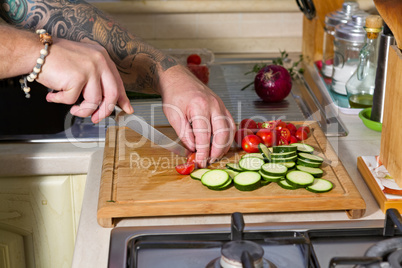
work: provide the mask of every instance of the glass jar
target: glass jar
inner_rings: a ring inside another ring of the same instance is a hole
[[[328,78],[332,77],[333,69],[334,47],[334,43],[335,27],[339,25],[344,24],[351,20],[353,14],[360,11],[358,2],[344,2],[341,9],[330,13],[326,15],[325,20],[324,34],[323,45],[323,52],[322,67],[321,72],[324,77]]]
[[[377,70],[379,35],[382,29],[382,20],[380,16],[376,15],[367,16],[365,30],[367,32],[367,36],[365,44],[361,50],[359,56],[359,63],[357,69],[347,82],[346,85],[349,103],[351,108],[364,108],[371,107],[373,103],[373,97],[375,85],[375,79]]]
[[[356,70],[359,62],[359,53],[365,42],[366,33],[364,29],[365,20],[368,15],[367,13],[360,12],[357,14],[353,15],[351,20],[346,24],[336,26],[335,30],[334,49],[334,61],[332,79],[331,89],[338,94],[347,95],[346,87],[346,83]]]

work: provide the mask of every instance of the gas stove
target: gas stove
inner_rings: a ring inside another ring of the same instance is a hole
[[[393,268],[401,267],[402,259],[402,218],[396,209],[388,209],[385,220],[356,220],[352,221],[326,222],[245,224],[241,213],[235,213],[231,215],[231,225],[175,226],[157,227],[117,227],[112,230],[110,246],[108,268],[140,268],[144,267],[181,268],[249,267],[261,268],[336,267],[389,267]]]

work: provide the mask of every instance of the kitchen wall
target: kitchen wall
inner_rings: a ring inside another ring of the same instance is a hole
[[[231,0],[197,1],[179,0],[173,1],[167,0],[133,1],[101,2],[94,2],[93,4],[113,16],[129,30],[159,48],[207,48],[216,53],[276,53],[280,50],[285,50],[289,52],[300,52],[302,40],[302,20],[303,16],[298,7],[295,0]],[[357,1],[363,9],[368,9],[375,5],[370,0]]]

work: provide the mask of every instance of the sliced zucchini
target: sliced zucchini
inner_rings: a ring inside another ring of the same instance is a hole
[[[315,178],[319,178],[323,176],[323,170],[319,168],[307,167],[302,165],[298,165],[297,164],[296,169],[302,171],[309,173],[315,177]]]
[[[271,162],[274,163],[282,163],[295,161],[297,160],[297,156],[295,155],[287,158],[271,158]]]
[[[309,153],[313,153],[314,151],[314,147],[311,146],[304,143],[292,143],[292,145],[297,146],[297,151],[300,152]]]
[[[324,159],[322,157],[308,153],[299,153],[299,159],[306,160],[312,162],[323,163]]]
[[[331,182],[327,180],[318,178],[314,180],[313,184],[305,188],[308,190],[308,191],[316,193],[323,193],[332,190],[333,186],[332,182]]]
[[[256,157],[262,159],[264,159],[263,155],[260,153],[248,153],[244,155],[243,154],[242,158],[251,157]]]
[[[201,180],[202,184],[203,184],[209,188],[218,188],[225,185],[230,178],[228,173],[226,171],[217,169],[215,170],[210,170],[203,174],[201,178]]]
[[[198,169],[194,171],[190,174],[190,177],[197,180],[201,180],[202,175],[207,172],[211,170],[210,169],[204,168],[202,169]]]
[[[289,184],[286,180],[287,179],[282,179],[284,180],[280,180],[278,183],[279,186],[285,189],[290,190],[295,190],[300,188],[298,187],[296,187]]]
[[[282,162],[281,164],[287,167],[288,169],[289,170],[295,167],[296,165],[296,163],[292,161],[290,162]]]
[[[270,161],[272,152],[271,151],[265,144],[261,143],[258,146],[258,148],[260,152],[263,156],[265,161],[269,162]]]
[[[261,166],[261,172],[262,172],[267,175],[272,176],[285,176],[288,170],[289,169],[285,166],[281,164],[273,163],[267,163]]]
[[[262,180],[270,182],[279,182],[279,181],[284,179],[284,176],[271,176],[264,173],[260,170],[261,171],[258,171],[261,176]]]
[[[219,191],[225,190],[231,187],[232,185],[232,179],[229,179],[224,185],[217,187],[207,186],[208,188],[212,190]]]
[[[279,153],[292,152],[296,152],[297,150],[297,146],[294,146],[293,144],[291,145],[287,145],[273,146],[273,153]]]
[[[233,182],[234,180],[234,185],[238,190],[243,191],[250,191],[258,189],[261,185],[261,177],[259,173],[254,171],[246,171],[240,173],[234,177]]]
[[[291,185],[297,187],[305,187],[309,186],[313,184],[315,178],[310,174],[306,172],[297,170],[295,171],[290,171],[290,172],[286,174],[286,181]]]
[[[254,157],[248,157],[240,159],[239,164],[240,168],[246,171],[256,171],[260,170],[261,166],[265,164],[264,160],[260,158]]]
[[[243,171],[241,167],[240,167],[238,163],[227,163],[226,166],[228,168],[235,171],[239,172]]]
[[[229,174],[230,178],[232,178],[233,180],[234,176],[235,176],[240,173],[240,172],[232,170],[233,169],[226,169],[225,171]]]
[[[276,158],[274,159],[283,158],[288,158],[294,156],[298,155],[297,154],[297,153],[295,150],[294,152],[278,153],[272,153],[271,155],[271,159]]]
[[[307,161],[309,160],[299,159],[298,158],[297,163],[298,165],[302,165],[308,167],[318,168],[321,167],[322,163]]]

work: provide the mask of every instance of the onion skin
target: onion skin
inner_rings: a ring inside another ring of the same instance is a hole
[[[291,77],[288,71],[284,67],[277,65],[269,65],[262,68],[257,74],[255,78],[254,83],[255,90],[257,94],[263,101],[268,102],[279,102],[286,98],[289,94],[291,90],[292,86],[292,82]]]

